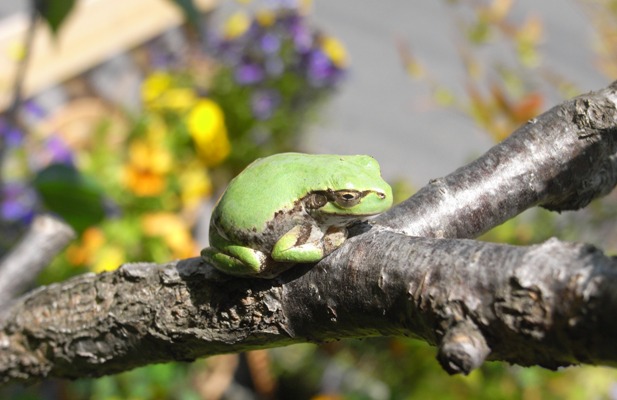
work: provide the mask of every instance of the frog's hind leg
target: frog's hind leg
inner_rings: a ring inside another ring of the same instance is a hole
[[[211,246],[202,250],[201,255],[204,260],[223,272],[231,275],[244,276],[250,276],[259,274],[268,257],[263,252],[246,247],[232,244],[228,241],[219,235],[211,232],[210,239]]]
[[[261,265],[258,262],[249,264],[246,263],[237,257],[224,253],[217,249],[212,247],[209,247],[202,250],[201,257],[208,263],[212,265],[221,271],[227,274],[239,276],[249,276],[259,274]],[[240,247],[236,250],[229,248],[225,250],[230,253],[242,254],[246,250],[250,253],[255,252],[250,249]],[[257,259],[261,256],[258,254],[248,254],[244,258],[253,258]]]

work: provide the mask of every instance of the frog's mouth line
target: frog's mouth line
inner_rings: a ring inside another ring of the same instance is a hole
[[[340,214],[336,213],[330,213],[322,212],[322,215],[327,216],[337,217],[355,220],[360,219],[371,219],[377,216],[382,213],[359,214],[341,213]]]

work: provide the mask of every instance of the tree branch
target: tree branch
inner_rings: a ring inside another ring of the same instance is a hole
[[[390,335],[416,336],[440,347],[440,359],[450,372],[468,372],[487,359],[553,368],[574,363],[615,364],[617,360],[617,320],[613,317],[617,302],[617,263],[591,246],[551,241],[539,246],[521,247],[464,240],[417,238],[374,229],[364,235],[350,239],[343,248],[313,268],[300,267],[273,281],[225,277],[196,258],[163,265],[128,264],[116,271],[98,275],[88,274],[30,293],[13,306],[0,331],[0,376],[2,381],[17,380],[30,381],[46,377],[74,378],[109,374],[152,363],[176,360],[186,361],[209,355],[304,342],[322,342],[345,338]]]
[[[34,281],[38,275],[61,250],[76,236],[72,228],[63,222],[49,215],[42,215],[35,218],[24,237],[19,242],[0,262],[0,307],[6,306],[8,302],[25,291]]]
[[[112,273],[82,275],[66,282],[41,288],[15,302],[0,324],[0,381],[31,381],[50,376],[72,378],[110,374],[146,364],[304,342],[320,342],[343,338],[382,335],[416,336],[439,347],[439,360],[447,371],[467,373],[489,359],[554,368],[572,363],[617,364],[617,347],[613,339],[616,331],[617,262],[591,246],[550,241],[538,246],[519,247],[456,239],[432,239],[427,237],[466,237],[476,235],[535,204],[556,210],[582,207],[595,197],[608,193],[615,184],[616,85],[573,99],[534,120],[478,160],[429,185],[407,201],[378,218],[374,226],[360,225],[354,231],[359,234],[317,265],[299,265],[273,281],[225,277],[197,258],[166,264],[129,264]]]
[[[592,199],[608,194],[617,183],[617,80],[607,88],[580,96],[560,104],[521,127],[505,140],[471,163],[442,178],[433,180],[401,205],[379,216],[376,222],[399,232],[414,236],[461,238],[474,238],[537,204],[553,211],[573,210],[585,207]]]

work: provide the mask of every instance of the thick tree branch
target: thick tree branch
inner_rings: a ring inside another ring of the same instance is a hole
[[[559,105],[527,123],[475,161],[457,170],[446,177],[434,180],[401,205],[380,216],[376,222],[407,235],[429,237],[473,238],[519,214],[523,211],[537,205],[556,211],[579,209],[585,206],[593,199],[608,194],[617,182],[617,81],[605,89],[580,96]]]
[[[617,268],[615,261],[590,246],[550,241],[542,245],[524,248],[465,240],[427,237],[472,237],[536,204],[556,210],[582,207],[595,197],[608,193],[615,184],[615,143],[617,85],[571,100],[531,122],[478,160],[431,184],[400,206],[378,218],[371,230],[365,224],[355,231],[367,230],[315,266],[299,265],[273,281],[226,277],[194,258],[164,265],[144,264],[126,265],[116,272],[83,276],[44,288],[19,299],[6,313],[0,327],[0,379],[30,381],[49,376],[73,378],[108,374],[155,362],[189,360],[202,356],[309,341],[314,342],[379,335],[404,335],[418,337],[439,347],[439,360],[449,372],[468,372],[488,359],[554,368],[572,363],[616,364],[617,350],[613,337],[617,332],[616,306]]]
[[[572,363],[617,364],[617,320],[613,317],[617,304],[617,263],[591,246],[550,241],[540,246],[520,247],[463,240],[416,238],[375,229],[351,240],[340,250],[311,269],[300,267],[273,281],[224,277],[196,258],[163,265],[129,264],[116,271],[99,275],[89,274],[39,290],[19,300],[5,320],[0,333],[0,379],[32,381],[47,376],[70,378],[105,375],[156,362],[193,359],[209,355],[304,342],[323,342],[342,338],[392,335],[419,337],[440,347],[440,359],[450,372],[468,372],[488,358],[526,365],[541,365],[552,368]]]

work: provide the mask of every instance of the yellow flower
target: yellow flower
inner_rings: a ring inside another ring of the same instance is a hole
[[[143,82],[141,88],[141,95],[144,105],[148,108],[154,110],[162,110],[183,111],[188,109],[196,102],[196,96],[194,91],[190,88],[174,86],[174,77],[169,73],[160,71],[150,74]]]
[[[109,245],[105,236],[102,230],[96,227],[89,227],[83,234],[80,241],[69,246],[66,253],[67,259],[72,265],[79,266],[89,266],[92,271],[96,273],[113,270],[120,266],[125,260],[125,254],[121,247],[114,245]]]
[[[246,13],[242,12],[236,12],[229,17],[225,23],[223,31],[225,38],[229,39],[233,39],[238,37],[244,34],[248,29],[250,25],[250,18]]]
[[[197,99],[195,92],[191,89],[187,88],[172,88],[160,96],[158,100],[152,103],[151,107],[155,109],[166,109],[180,112],[188,109],[193,106]]]
[[[129,157],[131,164],[141,169],[148,169],[156,173],[162,174],[167,172],[171,169],[172,163],[171,156],[165,148],[152,142],[141,140],[136,140],[130,145],[129,152]]]
[[[122,248],[118,246],[109,245],[103,248],[98,253],[94,265],[92,265],[91,270],[96,273],[107,271],[111,271],[117,269],[126,259],[125,254]]]
[[[151,74],[143,81],[141,88],[141,93],[142,101],[148,106],[158,100],[166,91],[172,87],[172,76],[166,72],[159,71]]]
[[[95,253],[105,242],[105,238],[103,233],[98,227],[90,227],[85,230],[82,235],[79,242],[72,243],[67,249],[66,256],[69,263],[75,266],[82,266],[91,264]]]
[[[276,15],[274,11],[272,10],[263,9],[256,12],[256,21],[263,27],[268,27],[272,25],[275,21],[276,19]]]
[[[169,247],[172,253],[175,258],[186,258],[195,256],[197,253],[197,245],[190,234],[190,230],[186,223],[177,215],[165,212],[160,212],[143,215],[142,226],[145,235],[161,237]]]
[[[214,166],[220,163],[229,155],[231,148],[228,138],[224,118],[223,112],[217,103],[209,99],[200,99],[189,113],[187,121],[187,128],[194,141],[199,155],[207,166]]]
[[[147,125],[145,129],[146,141],[150,143],[155,143],[163,141],[168,133],[168,129],[166,124],[162,116],[158,114],[154,113],[147,114]]]
[[[170,171],[172,164],[172,160],[170,155],[165,148],[154,143],[141,140],[137,140],[130,144],[129,153],[129,162],[124,171],[124,183],[132,192],[138,196],[153,196],[159,194],[165,189],[166,183],[166,174]]]
[[[204,167],[200,165],[188,165],[183,171],[179,178],[181,189],[181,198],[184,206],[190,209],[196,208],[201,202],[203,198],[212,193],[212,183]]]
[[[348,63],[348,58],[347,53],[344,47],[341,42],[334,38],[329,36],[326,36],[321,39],[321,47],[324,52],[337,67],[342,68],[346,67]]]

